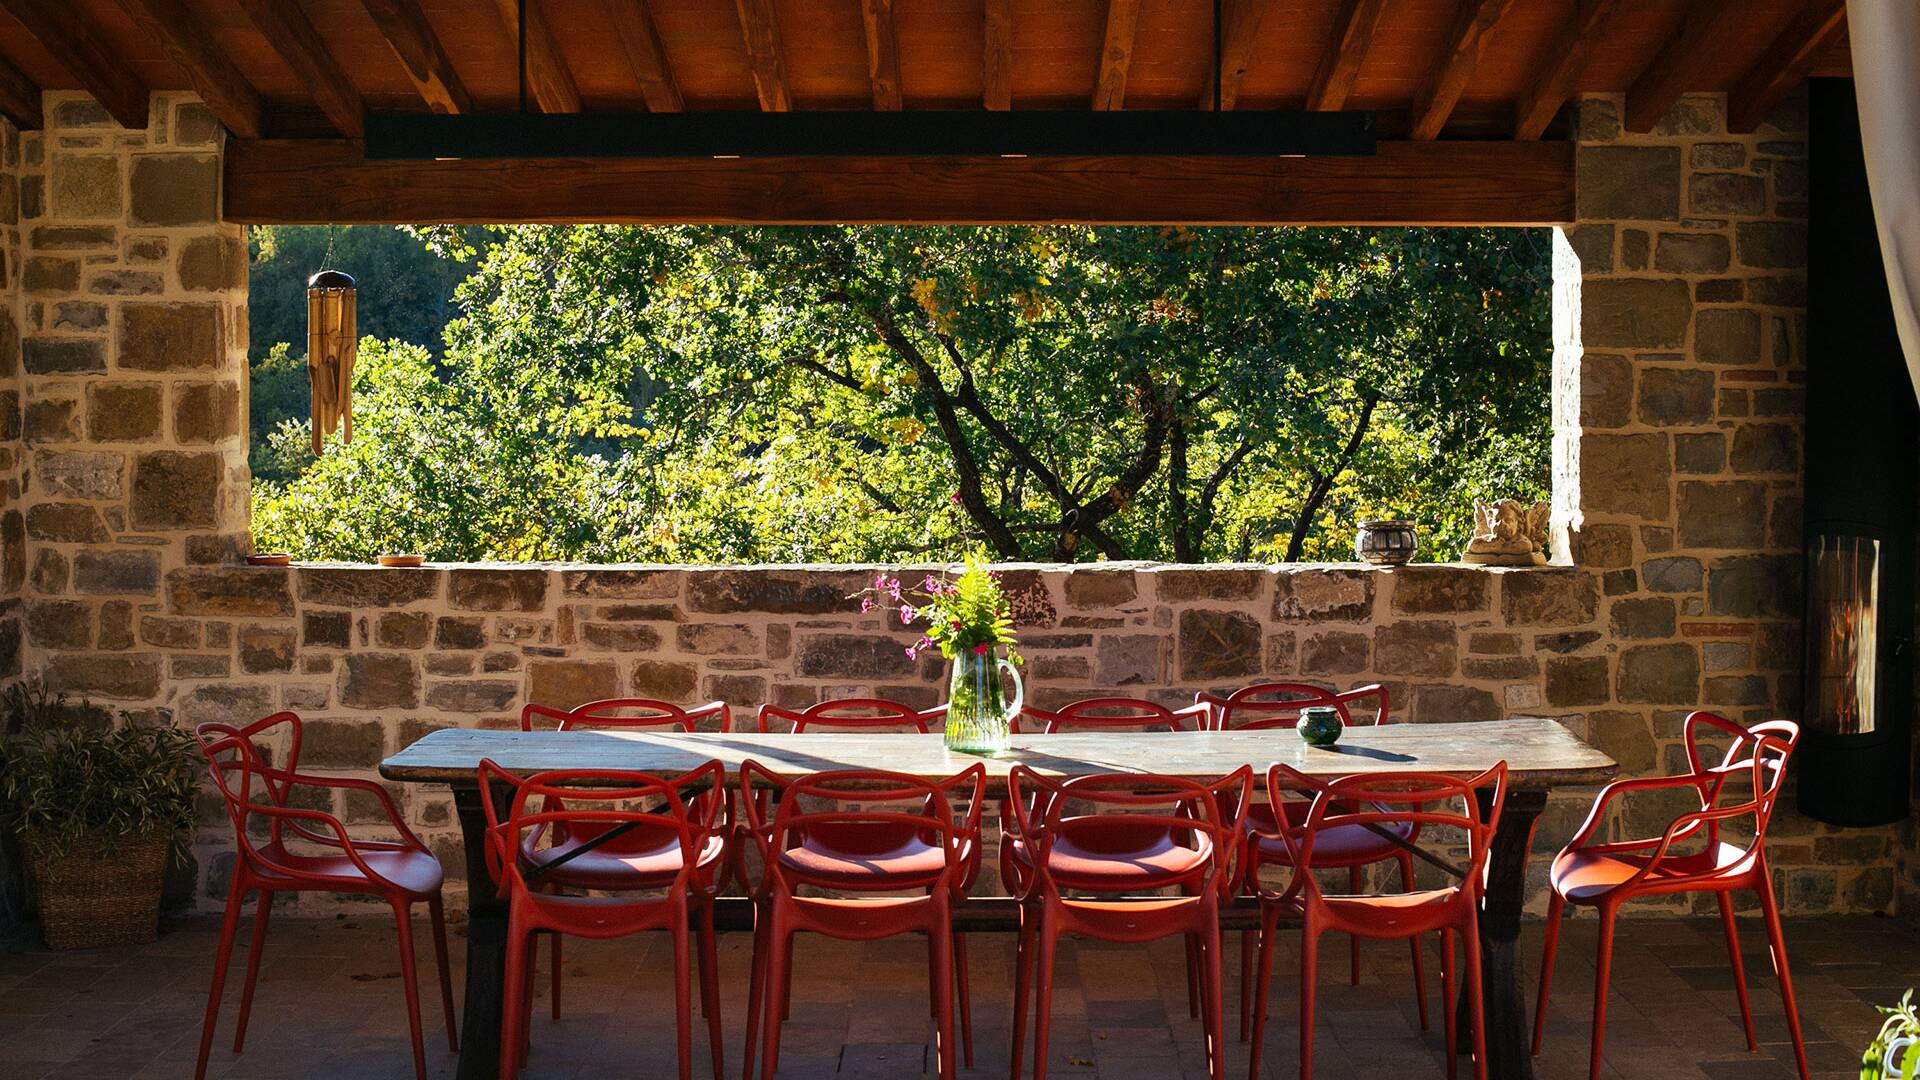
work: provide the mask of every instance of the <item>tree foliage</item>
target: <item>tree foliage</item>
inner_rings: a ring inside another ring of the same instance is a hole
[[[442,558],[722,561],[864,561],[953,556],[982,546],[1001,558],[1226,560],[1346,557],[1357,518],[1406,515],[1421,521],[1442,557],[1458,551],[1474,495],[1535,495],[1546,488],[1549,368],[1547,241],[1536,229],[505,227],[490,232],[438,356],[416,345],[367,342],[356,375],[356,442],[261,487],[255,504],[258,542],[309,556],[357,557],[405,547]],[[473,237],[427,230],[428,239],[456,249]]]

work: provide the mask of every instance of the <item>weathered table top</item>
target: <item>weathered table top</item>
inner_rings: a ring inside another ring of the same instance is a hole
[[[672,778],[717,758],[735,775],[740,762],[750,758],[782,777],[839,769],[882,769],[930,778],[949,777],[976,762],[985,762],[991,782],[1002,781],[1015,762],[1059,778],[1103,772],[1155,773],[1204,780],[1219,777],[1249,763],[1260,770],[1281,761],[1311,775],[1336,776],[1365,771],[1424,771],[1469,777],[1505,759],[1514,787],[1536,789],[1601,783],[1614,775],[1618,763],[1548,718],[1448,724],[1402,724],[1349,728],[1334,748],[1311,748],[1291,730],[1157,733],[1094,732],[1015,736],[1011,752],[993,758],[947,752],[939,735],[851,733],[766,734],[445,729],[432,732],[381,764],[381,776],[400,782],[474,783],[478,764],[484,757],[516,775],[568,768],[625,769]]]

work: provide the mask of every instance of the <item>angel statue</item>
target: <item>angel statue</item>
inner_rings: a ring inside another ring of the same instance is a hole
[[[1514,499],[1503,499],[1491,502],[1476,499],[1474,505],[1475,530],[1463,556],[1464,562],[1493,566],[1539,566],[1547,563],[1549,505],[1544,499],[1529,507]]]

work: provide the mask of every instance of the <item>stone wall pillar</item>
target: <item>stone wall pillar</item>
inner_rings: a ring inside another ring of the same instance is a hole
[[[28,670],[39,670],[50,689],[122,706],[159,705],[170,673],[157,647],[174,643],[181,630],[160,613],[161,586],[167,572],[188,564],[225,561],[244,545],[247,528],[246,407],[246,247],[242,228],[220,222],[221,131],[209,112],[193,98],[156,94],[146,131],[122,130],[90,97],[48,94],[45,130],[22,138],[20,177],[23,494],[27,554],[24,623]]]
[[[22,319],[22,242],[20,224],[20,180],[22,149],[20,134],[9,121],[0,118],[0,679],[11,679],[22,672],[22,634],[20,613],[27,558],[21,501],[22,487],[20,326]]]

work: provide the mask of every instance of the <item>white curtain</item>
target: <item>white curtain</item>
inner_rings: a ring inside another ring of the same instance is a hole
[[[1920,393],[1920,0],[1847,0],[1848,29],[1868,176],[1897,328],[1916,393]]]

